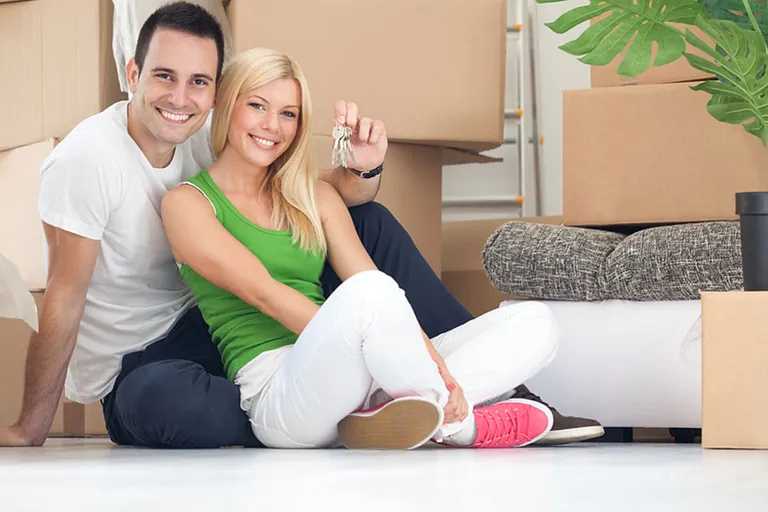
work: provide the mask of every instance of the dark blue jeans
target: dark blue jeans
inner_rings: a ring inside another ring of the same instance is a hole
[[[102,401],[107,428],[111,439],[117,444],[162,448],[215,448],[227,446],[261,446],[253,434],[246,415],[239,407],[239,389],[226,378],[218,351],[212,342],[207,327],[198,309],[194,308],[185,314],[167,336],[141,351],[124,356],[120,373],[113,389]],[[349,209],[364,246],[379,269],[394,278],[405,292],[425,332],[431,337],[449,330],[470,320],[471,316],[448,291],[419,252],[408,234],[387,209],[375,202]],[[330,267],[326,267],[321,279],[325,294],[329,296],[341,282]]]

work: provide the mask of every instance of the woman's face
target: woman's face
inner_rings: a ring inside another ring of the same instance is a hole
[[[228,142],[250,165],[267,168],[290,147],[298,132],[301,101],[301,91],[298,82],[292,79],[277,79],[265,85],[242,94],[235,105],[228,133]]]

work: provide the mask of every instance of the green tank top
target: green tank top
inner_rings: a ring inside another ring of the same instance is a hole
[[[231,293],[209,282],[187,265],[180,265],[180,274],[190,288],[197,301],[202,315],[209,327],[210,334],[220,353],[228,379],[233,380],[240,369],[263,352],[295,343],[299,336],[275,320]],[[260,260],[274,279],[298,291],[320,306],[324,300],[320,279],[324,267],[325,259],[321,252],[309,253],[292,243],[291,230],[279,231],[265,229],[248,220],[227,198],[211,178],[206,169],[186,181],[205,194],[214,207],[217,218],[224,228],[238,240]]]

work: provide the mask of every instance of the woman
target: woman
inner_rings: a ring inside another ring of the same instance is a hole
[[[182,275],[194,293],[229,376],[241,389],[241,407],[248,413],[256,437],[267,447],[301,448],[333,446],[339,442],[349,448],[415,448],[431,440],[454,446],[525,446],[543,437],[552,427],[552,413],[544,405],[528,400],[509,400],[473,410],[472,405],[500,395],[527,380],[554,357],[556,345],[553,321],[542,304],[532,303],[494,311],[431,341],[423,332],[403,292],[391,278],[378,271],[359,240],[346,206],[333,188],[319,180],[309,161],[311,103],[308,88],[299,66],[284,55],[265,49],[252,49],[234,58],[222,77],[212,124],[212,146],[217,162],[164,196],[162,211],[168,238]],[[387,144],[383,123],[357,117],[354,106],[337,104],[337,121],[354,129],[355,161],[363,172],[383,162]],[[319,279],[326,259],[343,282],[327,300],[323,296]],[[379,388],[387,399],[382,406],[361,411],[371,390]]]

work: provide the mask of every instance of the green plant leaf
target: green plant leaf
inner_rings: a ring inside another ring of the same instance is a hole
[[[746,30],[754,29],[746,13],[743,0],[699,0],[706,11],[710,14],[713,19],[724,21],[730,21],[735,23],[740,27]],[[755,17],[760,30],[762,34],[768,35],[768,1],[764,0],[748,0],[751,9]]]
[[[763,34],[751,30],[745,30],[732,21],[719,21],[699,16],[695,24],[717,44],[717,51],[710,47],[690,30],[686,30],[685,38],[688,43],[704,52],[709,59],[685,52],[684,56],[692,67],[718,76],[718,80],[709,80],[692,87],[693,90],[707,92],[712,96],[707,107],[708,112],[717,120],[731,124],[741,124],[747,132],[758,137],[765,147],[768,136],[768,76],[766,72],[768,61]]]
[[[658,49],[653,65],[660,66],[677,60],[686,49],[682,31],[667,24],[676,23],[693,25],[698,15],[707,15],[699,0],[591,0],[590,4],[572,9],[546,25],[556,33],[563,34],[583,23],[602,16],[606,16],[592,24],[576,39],[559,47],[565,52],[580,58],[581,62],[592,65],[606,65],[613,61],[627,46],[632,44],[617,70],[618,75],[636,76],[645,71],[651,66],[651,55],[654,41]],[[564,0],[537,0],[538,4]]]

